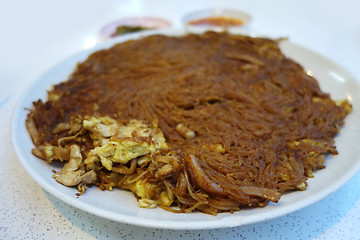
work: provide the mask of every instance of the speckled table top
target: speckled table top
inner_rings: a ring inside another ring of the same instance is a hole
[[[159,1],[132,0],[112,1],[90,0],[49,2],[43,0],[23,1],[18,0],[10,1],[0,0],[0,27],[1,31],[0,50],[0,125],[1,129],[0,144],[2,156],[0,160],[0,239],[360,239],[360,172],[338,190],[320,201],[299,211],[268,221],[239,227],[209,230],[166,230],[137,227],[104,219],[75,208],[46,192],[29,177],[17,160],[11,141],[10,127],[14,108],[21,95],[39,75],[64,58],[80,50],[96,44],[99,40],[98,32],[103,25],[123,16],[149,15],[162,17],[171,21],[175,27],[181,27],[180,17],[191,11],[204,8],[231,8],[246,11],[253,17],[251,31],[274,35],[289,36],[293,41],[316,51],[341,65],[360,81],[360,22],[356,20],[360,6],[359,1],[354,0],[334,1],[323,0],[291,2],[283,0],[270,3],[264,0],[254,2],[240,1]]]

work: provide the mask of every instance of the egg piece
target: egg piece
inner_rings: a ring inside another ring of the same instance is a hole
[[[127,164],[131,160],[138,157],[144,156],[150,153],[154,153],[161,149],[167,149],[168,147],[162,131],[156,126],[150,126],[142,121],[133,119],[126,125],[119,126],[117,122],[110,118],[95,118],[93,117],[88,120],[84,121],[84,127],[94,134],[90,136],[94,139],[94,144],[96,147],[89,152],[91,157],[98,156],[103,166],[111,172],[113,163]]]
[[[91,132],[91,138],[92,138],[94,142],[93,141],[94,146],[99,146],[104,144],[107,143],[107,138],[114,136],[117,132],[119,128],[119,125],[117,121],[107,116],[103,117],[89,117],[83,120],[83,127],[87,130]]]
[[[127,163],[131,160],[137,157],[145,155],[152,152],[155,152],[156,150],[155,146],[146,142],[140,142],[133,139],[113,139],[106,144],[100,147],[96,147],[95,149],[91,150],[91,154],[99,156],[103,165],[109,170],[112,170],[111,165],[107,161],[115,162],[123,164]]]
[[[149,126],[149,125],[142,121],[133,119],[126,125],[120,127],[118,133],[118,137],[122,138],[138,136],[139,137],[151,137],[151,140],[157,149],[167,149],[168,147],[166,143],[166,141],[162,132],[154,122],[153,126]]]

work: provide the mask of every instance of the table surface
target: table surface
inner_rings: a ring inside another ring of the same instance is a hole
[[[10,128],[13,110],[22,93],[44,72],[66,57],[101,41],[98,34],[101,27],[110,22],[123,17],[140,16],[155,16],[164,18],[170,21],[174,28],[182,28],[181,19],[185,14],[198,9],[215,8],[235,9],[247,12],[254,18],[248,27],[250,31],[267,35],[288,37],[294,42],[302,45],[332,60],[344,68],[360,81],[360,23],[358,16],[360,1],[356,0],[331,1],[325,0],[287,1],[283,0],[271,1],[262,0],[254,1],[226,1],[184,0],[180,1],[102,0],[52,1],[38,0],[26,1],[14,0],[10,1],[0,0],[0,125],[1,129],[0,142],[1,153],[0,164],[0,239],[230,239],[360,239],[360,172],[338,190],[319,202],[296,212],[271,220],[255,224],[231,228],[189,231],[152,229],[128,225],[101,218],[77,209],[48,194],[29,177],[19,163],[12,147]]]

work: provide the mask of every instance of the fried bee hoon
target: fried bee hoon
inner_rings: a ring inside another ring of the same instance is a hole
[[[53,179],[66,186],[76,186],[80,194],[85,193],[87,186],[95,185],[104,190],[115,188],[125,189],[134,193],[141,207],[151,208],[158,206],[166,210],[180,213],[198,211],[215,215],[220,212],[232,212],[246,206],[255,207],[265,206],[269,201],[278,202],[282,193],[291,190],[306,190],[308,177],[313,177],[313,172],[324,167],[325,155],[337,153],[333,139],[347,114],[351,111],[351,106],[346,100],[334,101],[320,89],[317,81],[306,73],[300,65],[283,55],[276,40],[238,36],[222,33],[207,32],[201,35],[189,35],[178,37],[155,35],[118,44],[111,48],[94,53],[85,61],[79,64],[67,81],[57,84],[48,93],[48,101],[37,100],[25,121],[35,147],[32,154],[50,163],[55,160],[65,163],[62,170],[54,173]]]

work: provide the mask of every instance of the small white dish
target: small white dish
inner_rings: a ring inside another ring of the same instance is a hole
[[[231,31],[239,29],[245,29],[252,19],[250,15],[244,12],[235,10],[217,9],[206,9],[189,13],[182,17],[182,22],[184,27],[187,32],[192,33],[202,33],[206,31],[215,31],[219,32],[224,31]]]
[[[101,39],[105,40],[116,36],[116,31],[117,27],[125,26],[126,27],[140,27],[146,29],[161,29],[170,28],[172,25],[172,23],[165,19],[157,17],[129,17],[127,18],[121,18],[107,24],[101,28],[99,34],[101,38]]]

